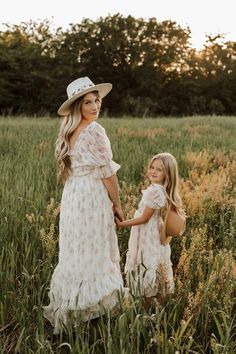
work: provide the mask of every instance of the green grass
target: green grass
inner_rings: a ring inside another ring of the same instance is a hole
[[[74,331],[69,328],[67,332],[59,336],[53,336],[51,326],[42,317],[42,306],[48,303],[47,293],[52,273],[57,261],[57,243],[52,247],[53,253],[48,255],[46,246],[40,237],[44,228],[46,235],[50,235],[50,226],[55,223],[51,237],[56,241],[58,230],[58,217],[45,211],[52,198],[51,207],[53,211],[60,202],[62,186],[57,184],[54,156],[54,144],[59,126],[59,119],[50,119],[4,118],[0,119],[0,211],[1,215],[0,224],[0,331],[1,353],[113,353],[131,354],[136,353],[224,353],[233,354],[236,350],[235,297],[236,293],[234,269],[236,256],[235,235],[235,214],[233,200],[235,201],[235,171],[234,167],[236,140],[236,117],[189,117],[180,119],[170,118],[148,119],[101,119],[100,123],[105,127],[112,144],[114,160],[122,166],[118,174],[123,205],[126,211],[135,206],[140,196],[140,188],[148,160],[156,153],[166,151],[171,152],[178,160],[180,175],[184,181],[196,182],[190,172],[201,168],[188,162],[186,156],[191,152],[196,156],[204,150],[209,158],[207,172],[200,171],[205,178],[212,177],[212,186],[214,191],[214,175],[223,169],[227,177],[227,184],[221,195],[204,200],[203,206],[190,215],[184,239],[175,239],[172,243],[172,259],[175,272],[176,288],[175,294],[167,299],[163,309],[153,308],[146,312],[140,298],[128,305],[122,303],[116,317],[110,318],[108,314],[91,323],[78,323],[78,330]],[[128,239],[128,230],[119,231],[119,242],[121,253],[121,265],[123,269]],[[127,202],[127,194],[136,198]],[[31,221],[25,216],[33,214]],[[221,185],[215,188],[219,192]]]

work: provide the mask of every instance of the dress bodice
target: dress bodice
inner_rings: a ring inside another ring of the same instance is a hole
[[[69,154],[71,162],[71,175],[76,177],[81,176],[89,175],[98,178],[106,178],[116,173],[120,166],[112,160],[113,156],[110,142],[106,134],[105,129],[101,125],[94,121],[81,132]]]

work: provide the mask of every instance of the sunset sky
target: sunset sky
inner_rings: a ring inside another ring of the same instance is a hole
[[[49,0],[42,0],[38,1],[32,0],[7,0],[1,8],[0,15],[0,23],[19,24],[20,22],[32,20],[37,21],[47,19],[52,23],[52,27],[61,27],[64,29],[68,28],[69,23],[78,23],[84,18],[88,18],[95,20],[98,18],[119,13],[125,16],[131,15],[135,17],[142,17],[146,19],[152,17],[156,17],[158,21],[168,20],[169,19],[175,21],[183,27],[190,27],[192,34],[192,45],[198,49],[200,49],[205,41],[205,34],[215,35],[219,33],[225,34],[225,38],[231,40],[236,41],[235,0],[171,0],[121,0],[117,1],[111,0],[88,1],[72,0],[63,1]],[[2,25],[0,29],[5,29]]]

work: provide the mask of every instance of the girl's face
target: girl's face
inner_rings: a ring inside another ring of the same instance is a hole
[[[152,163],[148,171],[148,176],[151,182],[154,183],[162,184],[163,185],[165,181],[165,177],[164,166],[162,161],[158,159],[155,159]]]
[[[98,118],[101,106],[101,100],[97,94],[91,92],[85,95],[82,100],[81,107],[81,111],[82,119],[84,119],[88,121],[92,121],[97,119]]]

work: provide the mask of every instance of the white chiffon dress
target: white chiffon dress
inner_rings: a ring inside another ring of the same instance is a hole
[[[80,134],[70,153],[72,171],[65,184],[62,196],[59,227],[59,261],[52,276],[49,294],[50,304],[44,308],[44,315],[54,326],[54,333],[58,333],[67,322],[69,314],[81,314],[85,321],[99,316],[103,310],[113,310],[118,302],[120,294],[125,290],[119,264],[120,258],[111,201],[101,178],[106,178],[116,173],[120,166],[112,160],[112,152],[109,140],[103,127],[93,120]]]
[[[130,288],[131,293],[135,295],[144,295],[148,297],[154,296],[158,293],[165,295],[173,292],[174,288],[173,274],[171,258],[171,253],[170,244],[162,245],[160,239],[159,225],[160,209],[165,206],[167,200],[166,199],[165,191],[163,186],[159,184],[151,184],[147,189],[142,191],[142,198],[135,213],[135,218],[141,216],[146,206],[155,210],[153,214],[147,223],[131,227],[131,233],[129,241],[125,267],[126,278],[127,284]]]

